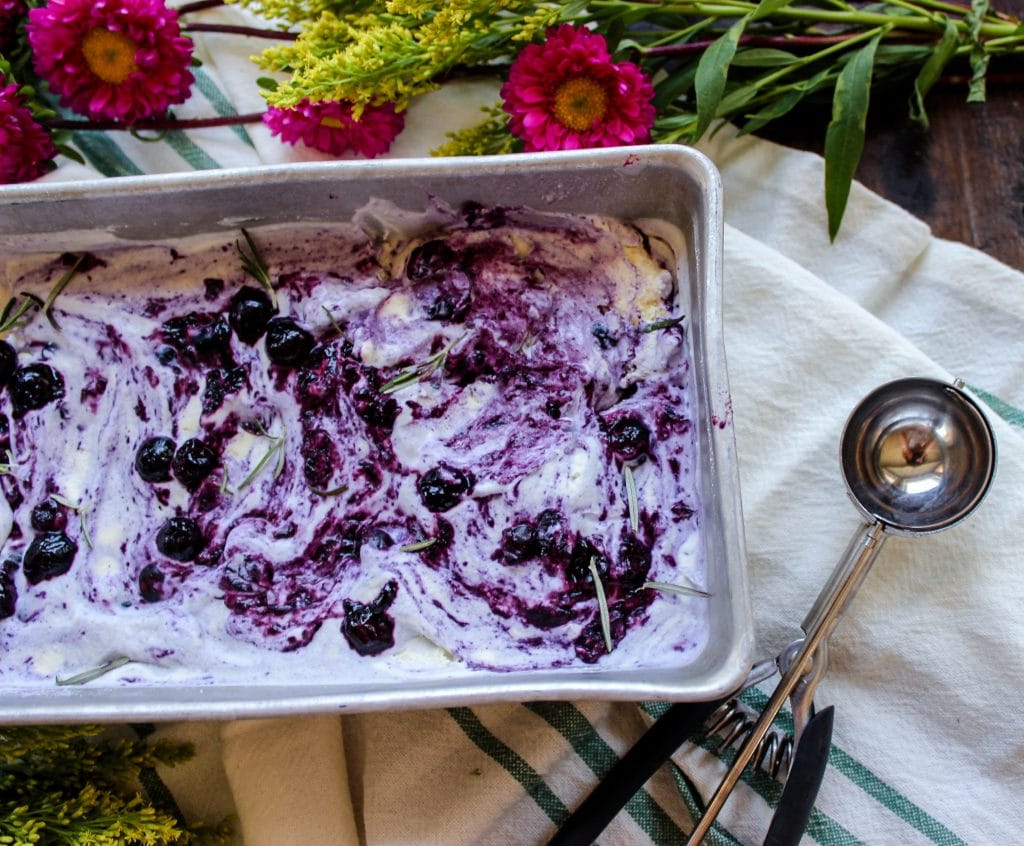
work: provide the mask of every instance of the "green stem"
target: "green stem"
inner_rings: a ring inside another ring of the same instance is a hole
[[[927,18],[937,25],[937,27],[944,27],[944,16],[935,11],[928,10],[917,4],[909,2],[906,0],[886,0],[887,3],[895,7],[902,8]]]
[[[895,16],[888,14],[858,10],[842,11],[789,6],[775,10],[771,16],[777,20],[868,26],[898,25],[900,29],[934,32],[941,32],[942,26],[929,17]],[[718,18],[735,18],[754,11],[759,4],[742,0],[719,0],[713,3],[689,2],[658,4],[659,12],[686,15],[699,15]],[[998,22],[991,21],[981,24],[979,35],[986,37],[1002,37],[1014,34],[1018,25],[1013,22]],[[649,9],[652,4],[643,2],[625,4],[637,9]],[[967,32],[968,28],[964,21],[959,20],[954,23],[960,31]],[[595,5],[606,5],[599,0]]]
[[[809,55],[792,64],[783,67],[769,74],[757,81],[757,88],[772,83],[795,70],[799,69],[806,65],[816,62],[832,54],[843,51],[856,43],[869,40],[880,33],[886,30],[887,26],[878,26],[870,30],[858,34],[843,42],[831,45],[815,53]]]

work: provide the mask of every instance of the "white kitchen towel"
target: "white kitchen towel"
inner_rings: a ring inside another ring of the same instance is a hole
[[[725,324],[759,653],[768,657],[790,639],[859,520],[838,474],[838,439],[845,417],[864,394],[890,379],[914,375],[963,378],[987,406],[1000,448],[997,476],[986,502],[971,520],[939,536],[890,540],[832,642],[830,671],[819,692],[819,703],[836,705],[835,743],[806,844],[1002,844],[1019,842],[1024,828],[1024,722],[1018,702],[1024,686],[1024,566],[1024,306],[1024,275],[962,245],[936,240],[923,223],[856,184],[839,238],[831,245],[826,235],[821,158],[725,131],[702,146],[722,170],[726,191]],[[190,764],[164,775],[187,815],[210,820],[237,813],[237,839],[252,844],[542,844],[661,709],[657,704],[546,703],[219,724],[164,725],[160,732],[194,738],[200,755]],[[156,144],[111,132],[81,138],[87,166],[65,163],[48,181],[326,158],[321,153],[284,146],[257,125],[169,134]],[[705,799],[727,764],[713,739],[697,738],[640,792],[599,841],[606,844],[683,843],[698,791]],[[259,44],[223,34],[196,37],[203,64],[197,75],[198,96],[177,111],[182,117],[255,111],[262,107],[249,58]],[[422,155],[444,140],[444,132],[473,124],[497,91],[494,83],[466,83],[415,103],[390,156]],[[706,842],[756,844],[762,839],[780,786],[760,772],[745,779]],[[236,8],[204,12],[210,22],[245,20]],[[743,697],[752,708],[766,701],[767,685]]]

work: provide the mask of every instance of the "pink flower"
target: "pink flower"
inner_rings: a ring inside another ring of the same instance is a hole
[[[389,103],[379,106],[366,106],[358,121],[354,119],[351,104],[338,101],[311,102],[306,97],[294,107],[285,109],[271,107],[262,118],[273,134],[280,137],[282,141],[293,145],[299,141],[317,150],[337,156],[351,150],[367,158],[372,158],[387,151],[404,126],[404,115],[397,113],[393,104]]]
[[[51,160],[58,154],[49,134],[38,124],[18,93],[18,85],[10,84],[0,90],[0,185],[28,181],[38,178],[49,170]]]
[[[17,36],[18,25],[27,12],[27,5],[24,0],[0,0],[0,53],[5,53],[16,44]]]
[[[603,36],[566,24],[548,30],[546,43],[529,45],[522,49],[511,66],[508,79],[501,89],[504,110],[510,115],[509,128],[514,135],[524,141],[526,152],[647,143],[655,117],[655,110],[651,102],[655,91],[638,65],[629,62],[613,63]]]
[[[183,102],[188,98],[193,80],[191,70],[192,41],[180,35],[177,12],[169,9],[159,0],[50,0],[45,6],[30,10],[27,30],[37,72],[61,98],[61,104],[91,118],[119,120],[129,124],[165,113],[169,106]]]

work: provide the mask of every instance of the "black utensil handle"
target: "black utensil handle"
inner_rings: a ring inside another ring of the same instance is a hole
[[[591,846],[597,838],[625,805],[685,740],[699,729],[714,710],[722,704],[723,700],[701,703],[680,703],[672,705],[644,734],[637,742],[615,765],[563,825],[549,842],[547,846]]]
[[[809,720],[802,733],[795,752],[792,765],[764,842],[764,846],[797,846],[804,834],[827,766],[833,727],[834,709],[830,706],[819,711]]]

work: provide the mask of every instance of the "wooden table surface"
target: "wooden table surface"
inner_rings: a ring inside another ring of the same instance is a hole
[[[1024,271],[1024,61],[990,64],[991,79],[986,103],[966,104],[966,82],[954,80],[940,82],[925,100],[931,127],[925,132],[908,122],[905,92],[889,89],[884,103],[877,96],[871,106],[866,144],[856,178],[866,186],[917,215],[931,226],[934,235],[972,245],[1015,268]],[[761,135],[791,146],[821,152],[828,116],[827,109],[813,109],[783,128],[770,128]],[[1024,16],[1024,0],[993,0],[994,7],[1019,17]]]

